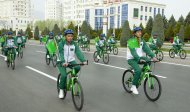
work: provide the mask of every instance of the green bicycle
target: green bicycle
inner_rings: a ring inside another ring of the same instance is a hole
[[[100,53],[100,58],[104,57],[103,58],[103,62],[106,64],[110,63],[109,62],[109,53],[108,55],[107,50],[101,50]],[[99,62],[100,59],[96,58],[98,57],[98,53],[99,52],[95,51],[93,57],[95,62]]]
[[[162,61],[164,59],[164,55],[161,49],[156,49],[158,50],[152,50],[152,51],[156,56],[156,58],[160,61]],[[146,57],[148,57],[148,55],[146,53]]]
[[[9,69],[9,66],[11,66],[13,71],[15,68],[15,58],[14,53],[15,47],[7,47],[8,51],[7,58],[7,66]]]
[[[23,56],[23,51],[21,43],[19,46],[18,44],[18,59],[20,57],[22,60]]]
[[[181,59],[186,59],[187,54],[185,50],[181,47],[181,48],[177,50],[177,55],[178,53]],[[175,58],[176,52],[175,54],[175,49],[173,47],[169,50],[169,54],[170,58]],[[182,45],[181,44],[181,46],[182,46]]]
[[[72,91],[71,92],[73,103],[77,111],[78,109],[78,111],[82,110],[84,102],[84,97],[83,90],[81,84],[79,80],[79,76],[76,73],[74,67],[77,66],[82,66],[85,64],[69,64],[68,67],[72,69],[71,70],[67,72],[66,90],[64,90],[64,98],[62,99],[65,99],[68,91]],[[58,95],[60,90],[59,86],[60,82],[61,74],[59,74],[57,80],[57,87]],[[88,66],[88,62],[87,60],[87,64]]]
[[[117,48],[116,44],[112,44],[109,46],[108,44],[107,49],[108,52],[109,50],[111,54],[112,50],[114,55],[118,55],[118,46]]]
[[[86,48],[87,51],[90,51],[90,44],[88,43],[84,43],[86,44],[83,44],[81,48],[82,48],[82,49],[84,52]]]
[[[46,53],[46,64],[49,65],[50,65],[51,60],[54,67],[56,67],[57,57],[58,56],[54,53],[49,53],[49,58],[48,58]]]
[[[144,91],[147,98],[151,101],[156,101],[160,98],[162,90],[162,88],[161,84],[159,80],[152,72],[149,64],[147,63],[157,63],[153,61],[148,61],[150,62],[143,62],[138,64],[144,65],[142,69],[142,73],[140,78],[139,83],[137,86],[137,88],[140,86],[143,81],[144,81]],[[133,92],[130,89],[132,85],[132,83],[134,76],[134,70],[131,68],[127,70],[123,73],[122,82],[123,86],[126,92],[131,93]]]

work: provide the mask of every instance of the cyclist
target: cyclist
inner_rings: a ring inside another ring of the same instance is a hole
[[[54,38],[56,38],[56,42],[59,43],[63,38],[61,33],[60,33]]]
[[[100,54],[100,52],[104,50],[105,44],[105,35],[103,34],[101,34],[99,39],[96,38],[96,45],[95,43],[97,52],[98,55],[97,56],[98,59],[101,59]]]
[[[78,41],[78,45],[81,45],[82,41],[82,33],[80,32],[77,39]]]
[[[116,44],[115,37],[115,35],[113,34],[109,37],[108,42],[108,46],[111,53],[111,46],[112,44]]]
[[[60,61],[62,66],[59,65],[58,67],[60,74],[61,72],[60,88],[59,97],[60,99],[64,97],[63,94],[63,93],[66,88],[66,80],[67,76],[66,72],[66,68],[70,66],[67,65],[72,64],[76,64],[75,55],[75,53],[77,57],[82,63],[86,64],[86,61],[82,52],[81,52],[79,47],[78,46],[73,40],[74,33],[73,32],[71,29],[66,29],[68,30],[65,30],[64,34],[65,38],[66,39],[60,42],[58,47],[60,56]],[[75,69],[77,73],[80,71],[80,66],[77,66],[73,68]]]
[[[1,40],[1,47],[2,53],[4,50],[4,46],[3,48],[6,38],[6,37],[5,33],[2,33]]]
[[[134,78],[132,84],[131,90],[133,93],[134,94],[139,94],[137,89],[139,78],[140,80],[140,76],[142,71],[138,63],[141,62],[146,62],[150,60],[142,54],[145,53],[150,57],[151,57],[153,61],[157,61],[157,59],[156,59],[154,54],[152,53],[150,49],[147,45],[146,43],[142,38],[142,28],[140,27],[135,27],[133,30],[134,36],[127,41],[127,47],[128,45],[127,52],[127,59],[128,63],[134,70]]]
[[[180,44],[181,42],[179,38],[179,34],[178,34],[174,37],[173,42],[173,47],[175,51],[175,56],[177,56],[177,51],[181,49],[181,45]]]
[[[47,48],[47,44],[52,41],[54,41],[54,37],[52,36],[54,36],[53,32],[50,32],[48,38],[47,36],[46,45],[46,54],[47,58],[50,58],[48,49]]]
[[[159,49],[157,47],[157,38],[158,40],[157,36],[159,35],[155,34],[154,33],[153,37],[150,37],[149,42],[149,46],[152,51],[155,50]]]
[[[23,38],[21,34],[21,32],[18,32],[16,39],[17,45],[20,46],[20,44],[22,48],[24,43],[24,42]],[[19,48],[17,48],[17,54],[19,52]]]
[[[6,60],[7,62],[8,48],[12,47],[16,48],[18,46],[15,38],[12,36],[14,34],[12,32],[8,32],[8,38],[6,38],[4,46],[5,62]],[[16,51],[14,48],[14,60],[16,56]]]
[[[88,42],[88,38],[85,34],[83,37],[82,35],[82,44],[84,48],[86,44],[87,46]]]

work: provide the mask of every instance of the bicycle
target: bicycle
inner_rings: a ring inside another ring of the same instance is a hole
[[[178,53],[181,59],[186,59],[187,54],[185,50],[181,47],[180,49],[177,49],[177,55]],[[175,54],[176,55],[174,47],[173,47],[169,50],[169,54],[170,58],[175,58]],[[182,45],[181,44],[181,46],[182,46]]]
[[[142,69],[142,73],[138,83],[137,88],[140,86],[143,81],[144,81],[144,91],[146,96],[149,100],[155,102],[153,101],[157,101],[160,98],[162,90],[162,87],[160,82],[158,78],[156,77],[158,76],[153,75],[152,71],[151,70],[150,65],[147,63],[157,63],[153,61],[149,61],[149,62],[140,63],[138,64],[144,65]],[[126,92],[131,93],[133,92],[129,89],[131,88],[134,75],[134,70],[131,68],[125,71],[124,72],[122,78],[122,83],[124,88]],[[149,91],[153,93],[154,94],[149,93],[151,94],[148,93]],[[158,90],[157,91],[157,92],[154,91]],[[151,96],[154,95],[156,96]],[[157,83],[157,87],[156,85]]]
[[[116,44],[110,44],[112,45],[108,45],[106,49],[108,50],[106,51],[110,51],[111,54],[112,50],[114,55],[118,55],[118,46],[117,48]],[[111,50],[110,48],[111,46]]]
[[[50,65],[51,60],[54,67],[56,67],[57,57],[58,56],[54,53],[49,53],[49,58],[48,58],[46,53],[46,64],[49,65]]]
[[[82,49],[84,52],[86,48],[87,51],[90,51],[90,44],[88,43],[84,43],[81,48],[82,48]]]
[[[152,50],[152,51],[156,56],[156,58],[160,61],[162,61],[164,59],[164,55],[162,51],[160,50],[162,49],[155,49],[157,50]],[[146,57],[148,57],[148,55],[146,53]]]
[[[100,53],[100,58],[104,57],[103,58],[103,62],[106,64],[110,63],[109,62],[109,53],[108,55],[107,50],[101,50]],[[98,52],[96,50],[93,55],[94,60],[95,62],[99,62],[99,59],[96,57],[98,56]]]
[[[19,46],[18,44],[18,59],[20,57],[22,60],[23,56],[23,51],[21,43]]]
[[[78,111],[82,110],[84,102],[84,97],[83,90],[81,84],[79,80],[79,76],[77,75],[75,70],[74,67],[77,66],[82,66],[86,64],[80,63],[82,64],[69,64],[68,67],[72,69],[71,70],[67,72],[66,90],[65,88],[64,92],[64,96],[63,100],[65,99],[68,91],[71,91],[72,99],[74,106]],[[60,82],[61,74],[59,74],[57,80],[57,87],[58,95],[60,90],[59,86]],[[87,62],[86,66],[87,64],[88,66],[88,60]],[[58,64],[60,64],[59,62]]]
[[[15,68],[15,60],[14,51],[16,47],[5,47],[8,49],[7,58],[7,65],[8,69],[11,65],[13,71]]]

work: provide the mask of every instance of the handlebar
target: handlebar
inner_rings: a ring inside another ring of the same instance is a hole
[[[88,65],[88,59],[87,62],[86,60],[87,64],[82,63],[76,64],[70,64],[69,62],[68,66],[73,67],[77,66],[81,66]],[[60,64],[62,67],[61,62],[57,62],[57,66],[58,65]]]
[[[157,63],[161,61],[156,61],[150,60],[152,61],[140,62],[139,60],[138,64],[142,64],[153,63]]]

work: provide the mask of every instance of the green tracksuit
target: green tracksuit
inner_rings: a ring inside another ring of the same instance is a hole
[[[101,56],[100,52],[104,50],[105,44],[105,40],[97,39],[98,38],[95,39],[96,43],[96,47],[97,53],[101,58]]]
[[[18,47],[20,44],[22,48],[24,44],[24,40],[22,36],[18,36],[17,35],[16,40]],[[20,52],[18,50],[20,49],[18,48],[17,47],[17,52]]]
[[[138,83],[138,82],[140,78],[142,70],[142,67],[141,69],[138,63],[140,60],[141,59],[148,61],[149,59],[142,54],[145,53],[152,58],[156,56],[151,52],[151,51],[149,47],[147,45],[145,41],[141,38],[140,37],[139,42],[137,38],[138,37],[134,37],[130,38],[127,42],[128,47],[127,50],[127,57],[128,63],[134,70],[134,74],[133,85],[136,85],[137,87]]]
[[[59,51],[60,59],[61,64],[57,66],[61,75],[60,86],[59,84],[61,90],[62,89],[66,89],[66,82],[67,76],[66,71],[66,67],[62,67],[63,64],[65,63],[76,64],[75,58],[75,54],[76,55],[78,59],[82,62],[85,62],[86,61],[83,54],[80,50],[80,49],[77,44],[73,41],[69,44],[67,44],[66,40],[64,40],[60,42],[58,46]],[[74,68],[76,71],[77,74],[80,70],[80,66],[75,66]]]
[[[178,36],[177,36],[175,37],[174,38],[173,43],[173,47],[175,51],[176,55],[177,53],[177,51],[180,50],[182,45],[180,45],[180,40]]]
[[[45,37],[47,38],[46,43],[46,46],[49,42],[51,41],[54,41],[54,38]],[[46,56],[49,55],[49,50],[48,52],[47,46],[46,47]]]
[[[4,44],[4,47],[9,47],[7,48],[4,48],[4,53],[6,57],[8,54],[8,48],[11,47],[9,46],[14,46],[18,47],[18,45],[16,41],[16,38],[12,37],[13,38],[9,38],[7,37]],[[14,60],[16,56],[16,50],[14,50]]]

